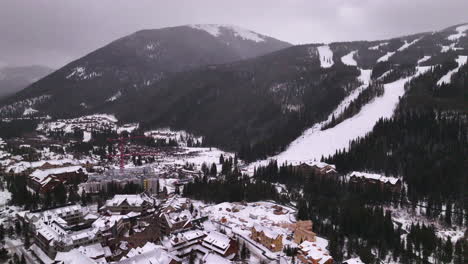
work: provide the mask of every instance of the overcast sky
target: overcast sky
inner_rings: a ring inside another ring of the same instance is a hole
[[[19,65],[41,64],[57,68],[96,49],[118,38],[142,29],[157,28],[197,23],[232,24],[244,27],[294,44],[351,40],[375,40],[413,33],[436,30],[459,23],[468,22],[468,0],[235,0],[68,0],[0,0],[0,64]]]

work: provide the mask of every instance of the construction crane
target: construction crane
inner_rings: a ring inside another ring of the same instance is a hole
[[[110,142],[117,142],[118,144],[118,148],[120,153],[116,155],[111,154],[107,156],[111,158],[117,157],[119,158],[119,162],[120,170],[123,171],[125,163],[125,157],[136,156],[134,155],[145,156],[150,156],[148,155],[154,156],[158,154],[157,152],[136,152],[124,153],[125,148],[125,144],[131,139],[142,138],[150,138],[152,137],[140,136],[131,136],[127,137],[109,138],[107,140]]]

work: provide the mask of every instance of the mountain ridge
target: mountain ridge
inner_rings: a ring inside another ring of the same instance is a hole
[[[140,60],[138,56],[124,56],[126,43],[132,47],[132,39],[141,40],[140,35],[148,36],[145,31],[122,38],[91,54],[106,65],[103,70],[110,69],[123,73],[107,77],[99,71],[93,71],[83,66],[63,68],[58,71],[67,78],[44,83],[37,83],[27,89],[28,99],[49,96],[34,101],[39,114],[49,114],[54,117],[69,117],[100,112],[116,114],[122,122],[140,122],[143,128],[172,127],[189,131],[207,137],[207,143],[238,151],[242,149],[247,160],[263,158],[281,151],[307,128],[326,119],[344,98],[360,86],[360,69],[372,70],[370,82],[390,83],[412,75],[417,67],[425,67],[443,64],[446,69],[455,69],[453,63],[458,56],[468,55],[468,39],[464,25],[457,25],[441,31],[421,33],[379,41],[340,42],[327,44],[311,44],[294,46],[246,59],[234,59],[224,63],[204,63],[188,68],[176,65],[156,80],[148,80],[148,76],[154,76],[154,67],[147,67],[148,54],[143,51],[144,59]],[[235,34],[230,30],[201,33],[202,30],[184,27],[175,27],[187,33],[191,40],[213,38],[213,34]],[[99,83],[109,89],[105,93],[88,84]],[[142,41],[138,47],[147,47],[149,51],[157,50],[146,41]],[[130,75],[124,66],[134,61],[134,68]],[[21,96],[10,98],[10,104],[22,100]],[[177,38],[178,33],[166,28],[171,37]],[[49,76],[42,80],[51,81]],[[116,82],[115,78],[120,79],[122,83]],[[66,89],[62,86],[71,83]],[[30,102],[23,105],[31,107]],[[61,87],[55,90],[49,87]]]

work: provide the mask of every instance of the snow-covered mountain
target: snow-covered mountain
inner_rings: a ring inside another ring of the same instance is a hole
[[[117,103],[120,96],[150,87],[167,78],[173,73],[190,70],[206,65],[223,64],[259,56],[291,46],[291,44],[238,27],[222,25],[188,25],[184,26],[139,31],[119,39],[69,64],[5,101],[8,104],[47,94],[52,95],[52,105],[62,113],[69,116],[92,108],[96,109],[107,104]]]
[[[347,147],[349,140],[365,135],[380,117],[391,117],[401,97],[405,95],[405,84],[425,72],[432,74],[432,67],[439,67],[433,75],[438,80],[432,83],[435,88],[447,84],[457,72],[464,71],[468,49],[467,25],[459,25],[435,32],[423,33],[378,41],[364,41],[294,46],[245,29],[224,25],[191,25],[173,28],[141,31],[118,40],[68,65],[1,103],[0,114],[22,115],[27,108],[37,109],[36,115],[48,114],[54,117],[72,117],[96,113],[114,114],[125,123],[139,122],[144,129],[167,127],[187,131],[206,138],[206,143],[238,151],[245,160],[272,157],[296,161],[316,159]]]

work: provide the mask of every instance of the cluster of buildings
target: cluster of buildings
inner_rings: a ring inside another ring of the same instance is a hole
[[[83,162],[70,159],[64,159],[60,160],[44,160],[32,162],[21,161],[6,167],[5,171],[9,176],[22,175],[27,175],[27,188],[30,193],[38,193],[42,195],[53,190],[55,187],[61,183],[66,184],[85,182],[88,178],[88,171],[92,169],[93,165],[87,161]]]
[[[193,181],[193,178],[199,174],[198,172],[189,170],[174,165],[156,169],[151,166],[131,168],[125,168],[123,171],[119,170],[108,170],[98,174],[89,174],[88,180],[80,185],[85,192],[91,194],[97,194],[103,192],[107,192],[110,185],[111,185],[123,188],[128,184],[132,184],[140,187],[144,191],[150,194],[165,197],[170,193],[174,192],[176,188],[180,187],[189,182]]]
[[[70,205],[42,210],[17,213],[17,217],[30,234],[32,239],[30,249],[42,263],[92,263],[96,264],[115,263],[164,263],[169,264],[182,263],[182,259],[192,255],[202,261],[217,259],[227,263],[236,256],[239,248],[236,240],[215,230],[205,230],[201,223],[208,218],[199,216],[199,211],[194,208],[190,199],[174,195],[161,201],[145,193],[133,195],[116,195],[111,199],[107,200],[100,208]],[[147,262],[151,258],[160,259],[160,262]]]

